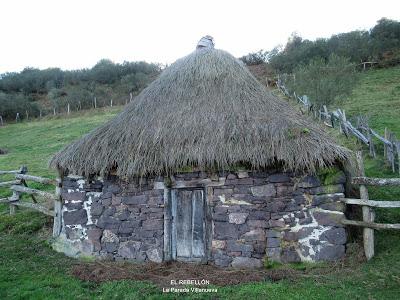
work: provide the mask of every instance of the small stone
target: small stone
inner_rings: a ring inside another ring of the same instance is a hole
[[[225,222],[228,221],[228,214],[226,213],[215,213],[213,214],[212,215],[212,219],[216,221],[221,221]]]
[[[276,195],[276,190],[274,185],[272,184],[266,184],[268,185],[264,185],[251,187],[251,191],[253,196],[258,197],[271,197]]]
[[[300,225],[304,225],[312,223],[312,221],[313,221],[311,217],[307,217],[303,219],[298,220],[300,221],[299,222]]]
[[[212,248],[215,249],[225,249],[226,245],[226,241],[224,240],[212,240]]]
[[[102,235],[101,242],[104,243],[118,243],[119,241],[119,239],[117,235],[111,231],[106,229],[107,230],[104,230]]]
[[[248,269],[254,268],[258,268],[262,267],[262,261],[259,259],[247,257],[234,257],[232,261],[232,267],[237,268],[250,268]]]
[[[118,196],[112,195],[112,205],[115,206],[120,205],[122,201],[122,197]]]
[[[158,248],[153,248],[155,249],[150,249],[146,251],[147,258],[151,261],[153,262],[160,263],[163,261],[163,255],[162,251]]]
[[[248,213],[230,213],[229,216],[229,223],[240,224],[244,224],[248,216]]]

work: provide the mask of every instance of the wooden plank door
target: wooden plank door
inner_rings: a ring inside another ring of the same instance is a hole
[[[177,260],[186,261],[203,261],[205,258],[205,231],[205,202],[204,191],[200,189],[188,190],[190,189],[174,189],[171,194],[172,206],[172,258]]]

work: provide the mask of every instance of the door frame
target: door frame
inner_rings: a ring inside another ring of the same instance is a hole
[[[195,186],[191,187],[179,187],[165,188],[164,191],[164,261],[176,260],[176,244],[173,236],[174,232],[173,227],[172,204],[172,190],[203,190],[204,206],[204,241],[205,253],[204,257],[196,261],[191,260],[187,262],[192,262],[207,263],[211,255],[212,229],[210,201],[211,200],[210,193],[210,189],[204,186]]]

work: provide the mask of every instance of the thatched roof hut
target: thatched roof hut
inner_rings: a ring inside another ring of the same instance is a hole
[[[240,61],[225,51],[205,47],[196,50],[187,56],[180,59],[164,70],[161,75],[144,90],[116,117],[65,148],[55,155],[51,162],[52,166],[77,174],[104,174],[114,170],[120,177],[142,176],[148,174],[172,173],[186,166],[195,166],[201,168],[218,168],[223,169],[238,163],[245,163],[256,169],[279,163],[288,169],[297,170],[314,171],[319,168],[347,158],[348,151],[334,142],[320,127],[301,115],[287,103],[276,97],[259,82]]]
[[[324,260],[334,260],[343,256],[345,251],[346,233],[339,219],[342,215],[345,175],[339,168],[331,168],[316,175],[311,174],[320,168],[347,159],[349,151],[337,144],[317,125],[298,113],[287,103],[266,90],[240,61],[224,51],[213,49],[214,43],[212,37],[204,37],[194,52],[171,65],[116,117],[65,148],[54,156],[50,164],[61,171],[61,200],[57,216],[59,225],[53,231],[58,238],[54,248],[71,256],[90,255],[112,259],[160,262],[174,260],[209,263],[224,267],[261,267],[265,256],[270,260],[285,262]]]

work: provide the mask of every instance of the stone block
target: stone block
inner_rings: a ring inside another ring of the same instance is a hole
[[[164,228],[164,220],[162,219],[149,219],[143,221],[142,226],[144,230],[159,230]]]
[[[244,224],[248,216],[248,213],[230,213],[229,216],[229,223],[238,224]]]
[[[122,203],[129,205],[135,205],[146,204],[147,202],[147,195],[137,195],[135,196],[123,196],[122,199]]]
[[[105,250],[109,253],[111,253],[117,251],[118,246],[117,243],[110,242],[106,242],[105,244],[104,242]]]
[[[321,241],[327,241],[332,244],[339,245],[345,244],[347,240],[347,237],[346,232],[344,228],[332,228],[322,233],[321,238],[320,236]]]
[[[232,195],[233,193],[233,188],[214,188],[214,194],[215,196],[224,195]]]
[[[320,211],[316,211],[314,212],[313,213],[314,217],[318,223],[319,224],[325,226],[334,226],[343,227],[343,226],[340,221],[344,218],[344,214],[339,212],[332,212],[332,213]]]
[[[281,256],[281,260],[283,263],[287,263],[300,262],[301,260],[301,259],[298,253],[293,249],[284,249],[282,252]]]
[[[237,239],[239,234],[237,229],[235,225],[230,223],[224,222],[214,222],[214,234],[217,239]]]
[[[328,210],[341,212],[345,212],[346,206],[344,203],[340,202],[333,202],[331,203],[327,203],[319,205],[319,207],[325,210]]]
[[[265,241],[266,239],[266,234],[264,230],[260,228],[259,228],[252,230],[243,234],[242,237],[245,241]]]
[[[279,262],[281,261],[281,248],[266,248],[266,255],[268,258],[268,260]]]
[[[104,208],[103,205],[97,202],[96,202],[92,203],[92,204],[90,208],[90,213],[91,215],[96,217],[101,215],[103,211]]]
[[[268,221],[264,220],[248,220],[247,222],[248,226],[258,228],[268,228],[269,226],[269,225]]]
[[[86,224],[88,220],[87,218],[87,214],[86,210],[82,209],[78,210],[72,211],[64,211],[63,216],[63,220],[65,225],[69,225],[82,224],[80,225]]]
[[[147,259],[153,262],[160,263],[163,261],[163,252],[158,248],[154,248],[146,251]]]
[[[276,238],[281,236],[281,233],[278,231],[274,230],[270,229],[272,230],[267,230],[266,235],[267,238]]]
[[[268,181],[272,183],[281,183],[290,182],[291,180],[289,176],[287,174],[283,173],[279,173],[277,174],[273,174],[268,177]]]
[[[215,249],[225,249],[226,247],[227,242],[224,240],[212,240],[212,248]]]
[[[86,194],[85,192],[81,192],[75,191],[73,192],[63,192],[61,195],[62,199],[65,201],[82,201],[82,202],[86,200]]]
[[[253,196],[258,197],[272,197],[276,195],[276,189],[274,185],[272,184],[267,184],[265,185],[255,186],[251,187],[251,191]]]
[[[220,221],[227,222],[228,220],[228,214],[226,213],[213,213],[212,215],[212,219],[215,221]]]
[[[345,196],[341,193],[337,194],[319,195],[312,196],[312,205],[317,206],[318,206],[325,203],[331,203],[337,201],[342,197],[344,197]]]
[[[269,220],[269,223],[270,227],[277,228],[284,228],[285,226],[285,222],[282,220]]]
[[[244,178],[248,178],[249,176],[248,172],[246,171],[238,171],[237,173],[237,177],[240,179]]]
[[[345,253],[345,247],[344,245],[340,245],[322,244],[316,256],[316,260],[323,261],[333,261],[339,259],[343,257]]]
[[[258,241],[258,242],[253,244],[254,250],[254,252],[260,254],[264,254],[266,249],[266,242],[264,242]]]
[[[267,242],[266,247],[269,248],[275,248],[280,247],[280,239],[278,238],[267,238]]]
[[[87,236],[89,240],[94,241],[99,241],[102,235],[103,231],[99,228],[88,228],[87,231]]]
[[[132,259],[134,259],[139,256],[139,250],[142,244],[142,242],[138,241],[126,241],[128,242],[124,242],[120,243],[119,247],[118,252],[119,255],[125,258]]]
[[[307,176],[303,178],[301,182],[299,182],[297,186],[301,188],[311,188],[316,187],[321,185],[320,180],[315,176]]]
[[[231,264],[233,268],[258,268],[262,267],[262,263],[261,259],[252,258],[248,257],[234,257]]]
[[[253,250],[253,246],[249,244],[245,244],[237,241],[229,240],[228,239],[227,244],[226,251],[231,252],[239,251],[242,252],[252,252]]]
[[[271,215],[270,212],[266,211],[255,210],[251,210],[249,213],[248,219],[253,220],[269,220]]]
[[[119,239],[117,235],[110,230],[106,230],[108,229],[104,230],[102,235],[101,242],[104,243],[118,243],[119,241]]]

